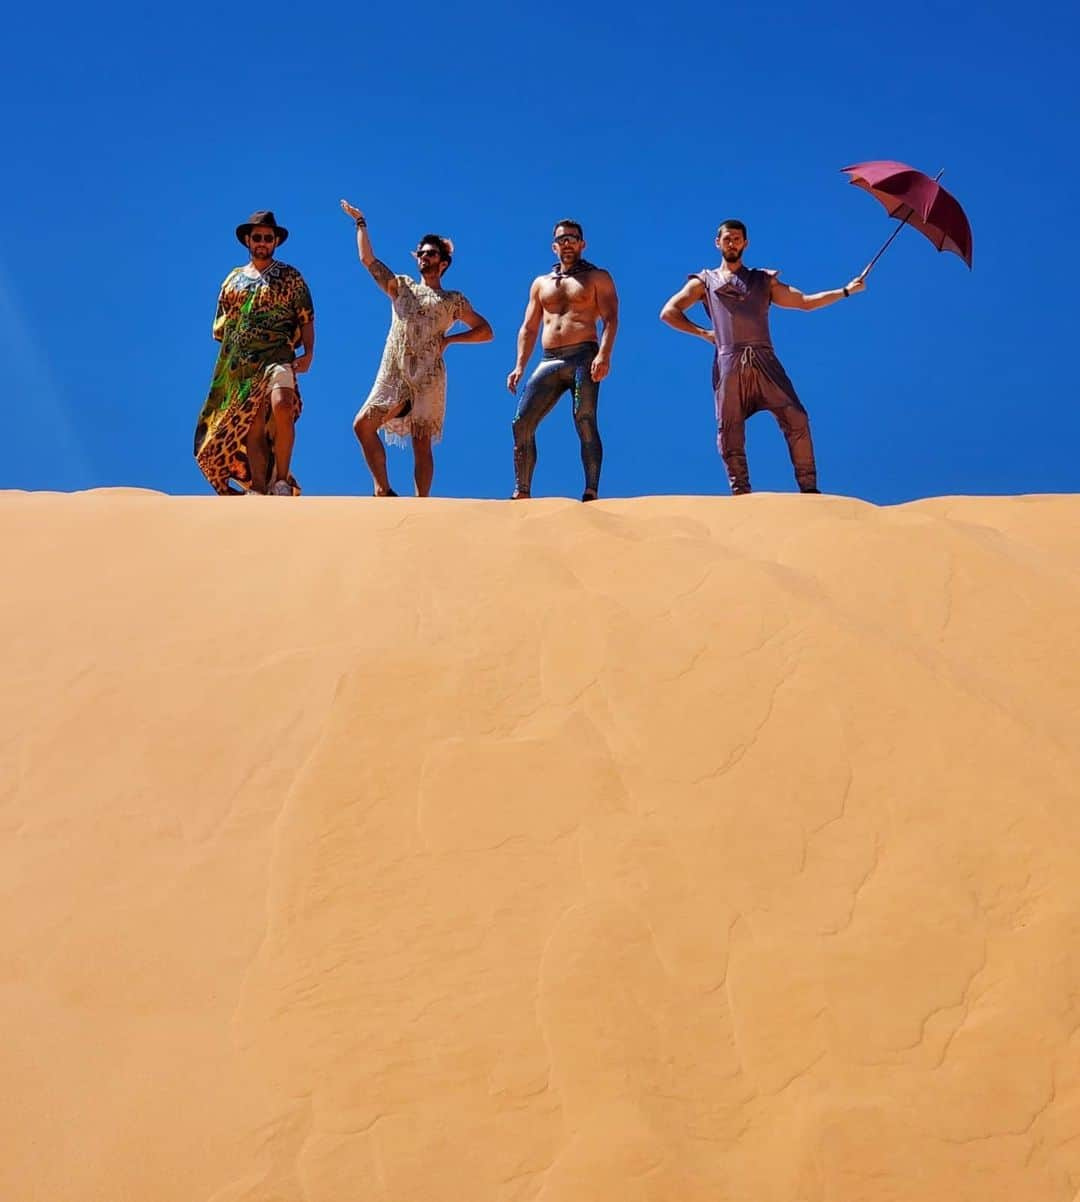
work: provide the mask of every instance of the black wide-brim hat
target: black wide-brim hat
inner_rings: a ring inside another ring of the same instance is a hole
[[[236,235],[241,244],[246,245],[245,239],[254,227],[261,226],[267,226],[273,228],[278,239],[279,244],[283,244],[287,240],[289,232],[286,228],[277,224],[273,211],[269,210],[255,211],[246,222],[236,227]]]

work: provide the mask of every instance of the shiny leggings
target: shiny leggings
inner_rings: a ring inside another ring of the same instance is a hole
[[[591,379],[590,368],[599,347],[594,341],[545,350],[542,360],[528,382],[513,421],[515,478],[517,495],[529,495],[536,461],[536,431],[540,422],[553,408],[567,390],[572,390],[574,419],[581,445],[581,456],[585,474],[585,491],[595,493],[598,489],[602,460],[602,445],[597,426],[597,409],[599,385]]]

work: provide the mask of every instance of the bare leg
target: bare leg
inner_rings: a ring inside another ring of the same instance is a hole
[[[431,437],[412,435],[412,444],[414,459],[414,477],[416,496],[421,497],[428,497],[430,493],[434,471]]]
[[[376,496],[392,496],[396,495],[391,488],[388,480],[385,448],[377,433],[384,416],[376,413],[358,414],[354,422],[353,429],[359,441],[374,484],[374,492]]]
[[[269,448],[266,426],[267,406],[264,402],[253,420],[249,429],[246,446],[246,450],[251,478],[251,491],[265,494],[269,484]]]
[[[275,476],[277,480],[287,481],[290,473],[291,456],[294,444],[294,414],[296,394],[290,389],[276,388],[272,390],[270,400],[273,418],[273,440]]]

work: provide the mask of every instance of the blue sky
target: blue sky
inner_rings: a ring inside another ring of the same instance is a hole
[[[458,249],[446,286],[462,289],[496,329],[494,343],[450,349],[447,434],[436,454],[435,495],[505,497],[513,486],[510,423],[515,403],[504,388],[530,280],[549,266],[552,221],[570,215],[585,224],[589,258],[612,271],[623,303],[620,333],[600,403],[605,495],[727,492],[715,441],[707,346],[661,326],[656,313],[689,272],[714,263],[717,220],[740,215],[750,227],[749,261],[808,291],[840,286],[859,271],[892,226],[880,207],[838,173],[846,163],[892,157],[936,173],[965,206],[975,233],[975,271],[905,230],[872,274],[866,294],[813,314],[773,311],[773,342],[811,414],[823,489],[886,504],[936,494],[1076,491],[1080,428],[1074,372],[1054,372],[1076,338],[1077,219],[1078,23],[1072,6],[1000,4],[673,4],[658,6],[343,5],[23,8],[6,22],[7,66],[0,83],[6,126],[0,279],[0,335],[8,371],[8,439],[0,487],[62,489],[124,485],[182,494],[209,492],[191,457],[191,436],[216,354],[209,330],[220,279],[245,256],[232,231],[253,209],[270,206],[293,233],[281,257],[304,272],[317,303],[317,344],[293,466],[307,494],[367,494],[371,488],[350,424],[374,377],[389,319],[388,303],[356,261],[353,229],[336,204],[345,195],[367,211],[375,250],[394,270],[412,270],[407,252],[425,230],[449,233]],[[580,495],[578,447],[566,399],[541,427],[535,495]],[[782,437],[765,413],[747,427],[755,489],[794,489]],[[391,477],[400,492],[410,490],[411,455],[391,449]]]

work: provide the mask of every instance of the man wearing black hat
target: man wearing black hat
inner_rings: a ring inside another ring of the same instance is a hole
[[[298,270],[273,258],[275,250],[288,238],[288,230],[277,224],[272,210],[255,211],[249,220],[236,228],[236,237],[250,251],[250,262],[231,271],[222,284],[212,334],[221,345],[210,389],[195,432],[194,451],[198,465],[215,491],[222,495],[266,493],[282,496],[295,496],[301,491],[290,470],[295,423],[302,409],[297,377],[310,368],[314,348],[314,311],[309,289]]]

